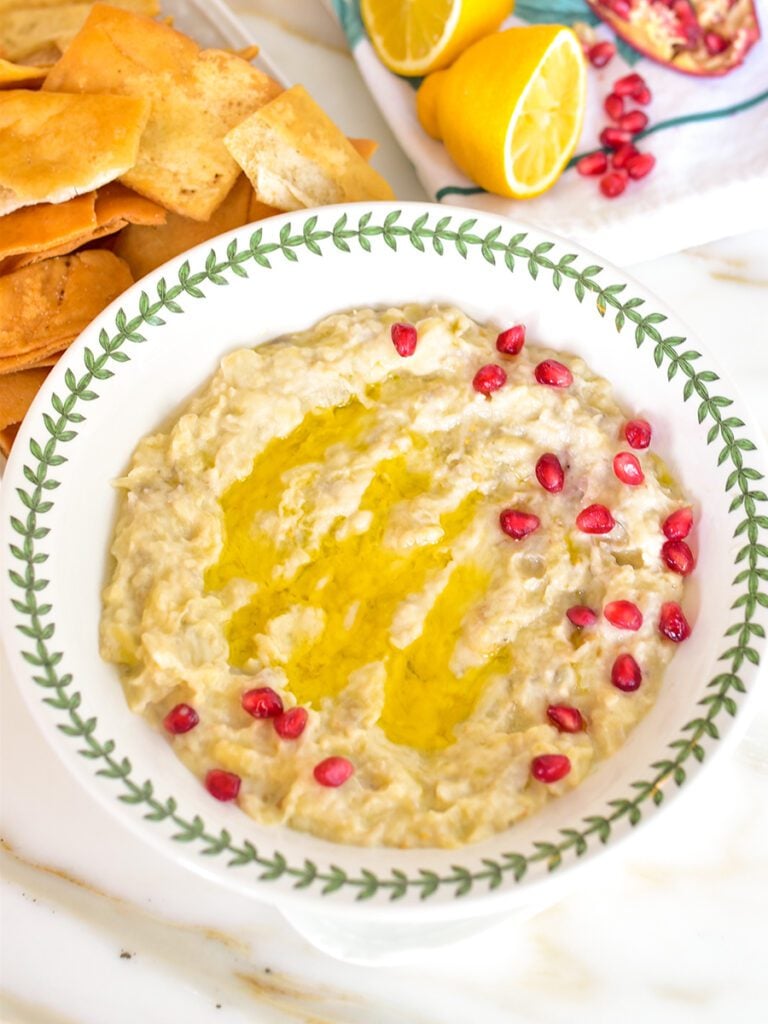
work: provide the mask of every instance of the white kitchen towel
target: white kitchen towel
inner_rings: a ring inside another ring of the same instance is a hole
[[[616,57],[603,70],[589,69],[588,99],[584,126],[576,157],[599,147],[598,134],[608,120],[602,105],[615,79],[633,69],[643,74],[653,93],[653,101],[646,109],[652,122],[637,145],[657,158],[656,170],[641,182],[631,183],[623,195],[610,201],[600,194],[597,178],[584,178],[571,165],[551,190],[537,198],[518,202],[483,192],[456,168],[442,145],[429,138],[416,120],[414,83],[390,73],[379,60],[368,39],[359,12],[359,0],[326,0],[342,25],[357,64],[371,92],[426,189],[434,200],[504,214],[573,239],[623,265],[768,225],[768,40],[763,36],[750,51],[743,65],[722,78],[691,77],[660,66],[622,44]],[[596,24],[599,38],[614,39],[612,31],[596,19],[584,0],[519,0],[506,26],[528,22]],[[768,27],[768,0],[757,0],[763,26]]]

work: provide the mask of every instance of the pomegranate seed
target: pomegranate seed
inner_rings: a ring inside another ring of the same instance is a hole
[[[711,31],[704,34],[704,43],[708,53],[713,56],[719,55],[727,49],[730,45],[729,41],[717,33]]]
[[[682,540],[690,534],[693,524],[693,515],[691,507],[685,507],[677,510],[669,515],[662,525],[662,530],[665,536],[670,540]]]
[[[401,357],[409,357],[413,355],[416,349],[417,343],[417,333],[416,329],[413,325],[405,323],[396,323],[391,326],[391,338],[395,348]]]
[[[692,551],[684,540],[667,540],[663,545],[661,551],[662,559],[669,569],[683,576],[689,575],[695,569],[695,560]]]
[[[575,626],[581,628],[587,627],[595,624],[597,620],[597,616],[596,612],[587,606],[580,606],[576,605],[568,609],[566,613],[568,620]]]
[[[635,73],[631,73],[617,80],[614,84],[613,91],[620,96],[629,96],[635,99],[635,93],[643,89],[647,89],[647,84],[640,74]]]
[[[632,133],[617,127],[613,127],[609,126],[604,128],[599,135],[599,139],[602,146],[611,149],[616,149],[632,140]]]
[[[569,774],[571,766],[568,756],[557,754],[545,754],[533,758],[531,762],[531,774],[535,780],[545,783],[553,783],[559,781]]]
[[[624,169],[631,158],[639,154],[633,143],[630,142],[623,145],[613,152],[611,159],[611,164],[613,168],[619,170]]]
[[[609,117],[614,121],[618,121],[624,115],[624,99],[615,93],[610,93],[606,98],[604,102],[604,108]]]
[[[585,723],[583,717],[578,709],[564,705],[550,705],[547,709],[547,715],[560,732],[575,733],[583,731]]]
[[[667,602],[662,605],[658,627],[661,634],[677,644],[688,638],[691,633],[691,628],[679,604],[675,602]]]
[[[337,756],[331,756],[320,762],[314,767],[313,774],[317,782],[324,786],[333,788],[341,786],[354,774],[354,767],[350,761],[343,757]]]
[[[499,352],[510,355],[517,355],[522,350],[525,340],[525,332],[526,330],[524,325],[516,325],[498,334],[496,342],[496,347]]]
[[[634,135],[644,130],[647,126],[649,122],[648,116],[643,111],[637,110],[633,110],[623,115],[619,121],[619,129],[627,131]]]
[[[205,778],[205,784],[207,791],[219,801],[230,801],[236,798],[239,792],[241,784],[241,778],[236,774],[218,769],[213,769],[208,771]]]
[[[472,384],[474,389],[478,392],[487,396],[503,387],[507,380],[507,375],[503,368],[495,364],[489,364],[480,368],[474,376]]]
[[[576,168],[578,173],[584,176],[595,176],[603,173],[607,169],[608,161],[606,154],[601,150],[596,152],[586,155],[577,161]]]
[[[552,359],[546,359],[537,365],[534,372],[535,378],[538,383],[557,388],[565,388],[570,386],[574,380],[571,372],[564,364]]]
[[[652,96],[651,92],[647,85],[642,85],[634,89],[631,94],[631,98],[637,103],[643,105],[647,105],[651,102]]]
[[[308,713],[305,708],[298,706],[286,711],[274,718],[274,728],[278,735],[283,739],[295,739],[299,737],[305,729],[308,719]]]
[[[534,532],[540,527],[540,519],[534,514],[512,509],[505,509],[500,514],[500,525],[503,532],[515,540],[520,540]]]
[[[583,532],[590,534],[605,534],[611,532],[615,525],[615,520],[608,508],[600,504],[593,504],[581,511],[576,518],[576,525]]]
[[[639,450],[648,448],[650,444],[652,435],[652,429],[650,425],[646,420],[639,419],[628,421],[624,428],[624,435],[627,442],[633,449]]]
[[[623,171],[612,171],[603,177],[600,182],[600,189],[603,195],[608,198],[614,198],[619,196],[625,191],[627,183],[627,174]]]
[[[538,481],[545,490],[551,493],[558,493],[562,491],[564,484],[564,471],[560,462],[556,455],[552,453],[544,453],[538,460],[535,469],[535,473]]]
[[[607,621],[617,628],[633,631],[639,630],[643,622],[643,616],[641,611],[634,603],[624,600],[618,600],[605,605],[603,612]]]
[[[656,161],[655,157],[651,154],[647,153],[639,153],[634,155],[627,161],[626,168],[629,175],[632,179],[638,180],[648,175],[654,168]]]
[[[606,4],[616,15],[624,20],[628,20],[631,12],[631,4],[630,0],[606,0]]]
[[[163,720],[163,723],[166,730],[174,735],[183,734],[194,728],[199,722],[199,714],[189,705],[184,703],[180,703],[170,710]]]
[[[636,456],[627,452],[621,452],[616,455],[613,460],[613,467],[616,477],[622,482],[631,486],[637,486],[643,483],[644,479],[644,473]]]
[[[255,718],[261,719],[268,718],[273,718],[283,713],[283,702],[279,695],[271,687],[261,687],[247,691],[242,695],[241,702],[243,709]]]
[[[611,681],[616,688],[624,692],[631,692],[636,690],[640,687],[642,680],[642,672],[636,661],[631,654],[623,653],[616,658],[611,671]]]
[[[605,66],[612,60],[616,53],[616,47],[611,41],[600,41],[590,47],[587,51],[587,56],[591,64],[597,68],[601,68]]]

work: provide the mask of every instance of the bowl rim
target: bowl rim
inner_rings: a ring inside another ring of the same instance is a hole
[[[226,867],[256,866],[255,882],[248,891],[269,902],[332,896],[334,913],[362,903],[373,913],[429,904],[431,910],[482,905],[487,912],[498,910],[500,895],[511,899],[593,857],[596,852],[611,849],[657,813],[712,760],[710,756],[736,740],[748,723],[744,711],[755,688],[768,618],[768,569],[758,563],[768,555],[768,516],[759,513],[764,492],[754,489],[766,475],[765,443],[728,378],[712,371],[710,354],[677,348],[690,336],[678,318],[628,274],[598,259],[579,245],[502,216],[435,204],[390,202],[345,205],[283,214],[230,231],[183,253],[131,287],[103,311],[63,357],[38,394],[20,430],[0,491],[0,535],[13,563],[0,582],[0,634],[14,678],[31,713],[62,760],[121,822],[177,860],[180,846],[226,860]],[[718,658],[731,663],[708,682],[712,690],[661,759],[650,766],[655,774],[631,784],[634,791],[609,802],[612,813],[581,818],[579,827],[558,829],[557,839],[532,843],[527,853],[510,851],[472,871],[460,862],[472,845],[450,851],[456,862],[447,874],[423,868],[411,875],[395,867],[382,876],[365,867],[352,874],[334,865],[331,843],[329,864],[293,864],[278,850],[268,857],[247,841],[238,843],[227,829],[211,835],[199,814],[183,812],[172,797],[158,800],[153,785],[136,781],[133,766],[110,741],[99,740],[97,719],[88,718],[72,680],[56,670],[63,653],[54,649],[55,611],[36,598],[46,585],[43,553],[37,543],[48,533],[44,517],[53,505],[46,492],[56,486],[57,467],[67,462],[60,449],[75,441],[82,403],[98,400],[99,382],[113,375],[128,358],[122,347],[143,341],[142,326],[163,326],[161,314],[185,315],[203,294],[200,284],[219,285],[247,270],[270,269],[282,257],[281,271],[296,262],[298,249],[321,257],[327,247],[353,257],[384,245],[396,252],[400,244],[433,258],[452,248],[465,260],[503,261],[510,273],[548,274],[557,290],[570,281],[578,304],[591,299],[600,318],[613,311],[617,333],[631,332],[639,349],[645,343],[658,370],[684,379],[683,402],[697,395],[699,428],[708,430],[708,444],[722,440],[718,463],[733,463],[724,489],[735,494],[728,515],[738,517],[734,535],[745,539],[734,560],[741,591],[732,608],[742,619],[726,630],[729,646]],[[210,870],[186,855],[185,866],[242,891],[244,877]],[[114,781],[117,800],[86,782],[98,773]],[[709,392],[714,381],[721,381],[729,397]],[[176,831],[153,829],[145,823],[172,823]],[[661,323],[682,331],[662,338]],[[608,286],[599,281],[604,272],[615,280]],[[99,349],[87,347],[98,334]],[[40,686],[50,694],[43,702]]]

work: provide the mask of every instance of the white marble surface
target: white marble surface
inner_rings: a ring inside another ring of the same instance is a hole
[[[174,867],[116,824],[66,773],[45,746],[3,670],[0,726],[2,786],[1,980],[0,1019],[6,1024],[226,1024],[302,1022],[306,1024],[465,1024],[557,1024],[574,1021],[677,1024],[749,1024],[765,1019],[768,991],[765,926],[768,915],[768,700],[765,696],[745,739],[668,813],[586,876],[568,897],[525,924],[506,923],[481,936],[398,968],[351,967],[314,951],[272,910],[218,889]],[[632,272],[676,309],[721,358],[768,430],[768,232],[739,237],[632,268]],[[235,0],[253,33],[290,79],[304,81],[350,135],[372,135],[383,143],[375,161],[403,199],[424,195],[365,91],[332,21],[314,0]]]

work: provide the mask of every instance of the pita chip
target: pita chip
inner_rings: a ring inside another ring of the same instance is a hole
[[[16,370],[38,363],[54,353],[67,347],[94,317],[133,282],[128,266],[112,253],[104,250],[92,249],[38,262],[0,278],[0,372]]]
[[[104,184],[127,171],[135,163],[141,136],[149,111],[148,101],[136,97],[67,95],[19,90],[0,91],[0,215],[39,202],[59,203]]]
[[[387,183],[362,157],[340,130],[313,100],[302,86],[294,86],[274,99],[229,132],[225,139],[226,146],[247,175],[260,201],[283,210],[291,210],[354,201],[392,199],[393,192]]]
[[[0,431],[0,451],[7,459],[21,423],[15,423],[7,427]]]
[[[42,84],[48,72],[46,67],[35,67],[11,62],[0,58],[0,89],[34,88]]]
[[[201,221],[208,220],[230,191],[241,171],[223,144],[224,134],[282,91],[276,82],[233,53],[217,50],[201,50],[195,42],[170,27],[129,12],[96,3],[84,25],[46,79],[44,90],[74,93],[107,93],[149,98],[152,109],[134,166],[121,174],[122,183],[179,215]]]
[[[36,368],[0,376],[0,430],[5,430],[8,426],[20,422],[24,417],[32,401],[47,375],[48,370],[44,368]]]

